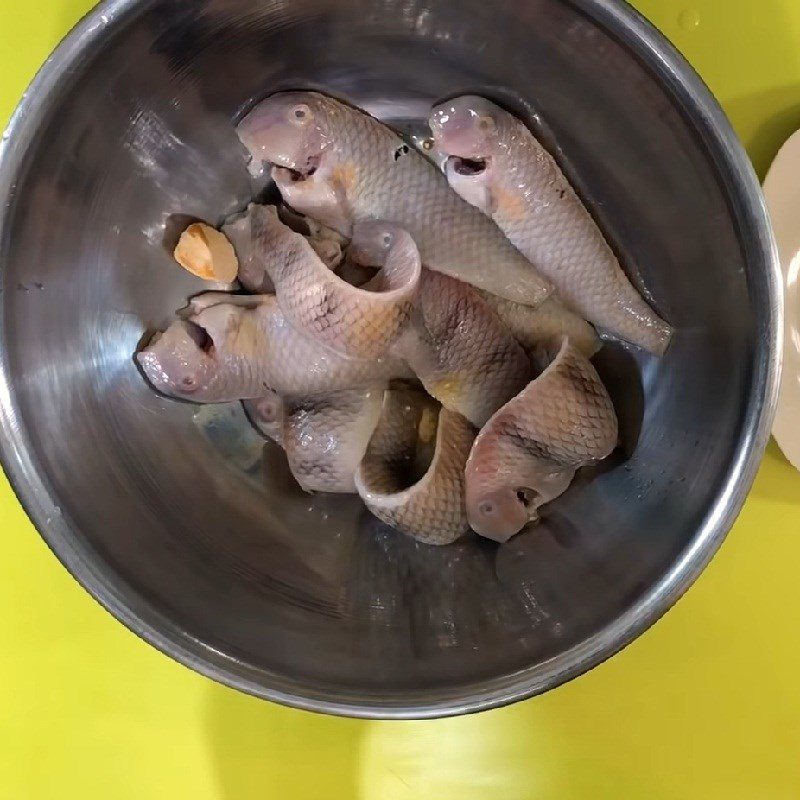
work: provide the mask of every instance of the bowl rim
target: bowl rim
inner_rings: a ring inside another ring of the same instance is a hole
[[[17,498],[51,550],[83,588],[128,629],[165,654],[209,678],[246,693],[296,708],[368,719],[423,719],[481,711],[538,695],[592,669],[626,646],[659,619],[691,586],[715,554],[739,514],[754,479],[769,437],[776,406],[783,348],[783,287],[779,259],[761,188],[753,168],[725,113],[699,76],[666,37],[623,0],[561,0],[589,18],[637,56],[681,104],[692,109],[691,120],[716,163],[720,181],[731,197],[733,213],[738,211],[741,245],[750,249],[747,260],[764,274],[763,285],[751,287],[764,312],[757,321],[760,346],[755,352],[751,383],[753,390],[742,428],[741,445],[719,492],[692,541],[661,579],[626,611],[592,636],[551,658],[524,670],[460,687],[457,694],[422,700],[409,695],[408,701],[382,705],[356,697],[334,699],[295,680],[290,691],[265,684],[263,671],[236,660],[192,636],[150,605],[122,581],[117,581],[62,513],[46,476],[34,461],[15,404],[4,347],[0,356],[0,459]],[[13,114],[0,143],[0,196],[13,198],[16,177],[52,98],[57,96],[86,49],[125,27],[126,22],[148,7],[152,0],[104,0],[80,21],[42,65]],[[0,246],[4,239],[11,202],[0,211]],[[5,329],[5,310],[0,304],[0,331]],[[275,684],[286,683],[285,677],[275,675]]]

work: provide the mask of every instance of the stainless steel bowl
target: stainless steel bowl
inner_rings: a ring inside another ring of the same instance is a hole
[[[513,3],[458,0],[110,0],[81,22],[39,73],[4,137],[0,165],[0,258],[2,262],[2,368],[0,394],[3,462],[17,492],[45,539],[72,574],[123,623],[160,649],[210,677],[257,695],[304,708],[371,717],[422,717],[478,710],[539,693],[596,665],[641,633],[687,589],[717,549],[745,499],[768,436],[779,368],[780,287],[770,230],[755,177],[722,112],[694,73],[661,36],[623,3],[612,0],[529,0]],[[610,346],[599,361],[623,417],[623,455],[573,486],[536,529],[499,548],[473,538],[444,550],[420,546],[379,526],[353,499],[303,495],[292,483],[279,456],[253,436],[237,409],[201,409],[159,397],[145,385],[131,358],[139,340],[202,286],[173,265],[168,253],[186,219],[220,220],[262,189],[249,178],[231,123],[262,95],[286,87],[316,87],[340,95],[417,134],[433,100],[468,91],[487,94],[525,116],[554,147],[638,281],[677,330],[673,347],[660,361]]]

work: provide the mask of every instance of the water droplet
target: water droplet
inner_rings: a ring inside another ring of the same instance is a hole
[[[696,9],[686,8],[680,12],[678,19],[678,23],[681,28],[686,31],[692,31],[699,27],[700,23],[700,17],[699,13]]]

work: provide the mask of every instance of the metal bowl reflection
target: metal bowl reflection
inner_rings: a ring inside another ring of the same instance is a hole
[[[302,707],[365,716],[429,716],[477,710],[541,692],[590,668],[637,636],[684,592],[718,548],[744,500],[768,436],[778,371],[780,287],[770,231],[755,177],[724,116],[694,73],[658,33],[621,2],[610,0],[529,0],[508,4],[444,0],[194,0],[109,0],[83,21],[46,64],[11,122],[0,159],[2,291],[2,361],[0,401],[3,462],[19,496],[51,548],[81,583],[120,620],[157,647],[199,671],[247,692]],[[666,357],[658,360],[609,346],[598,361],[623,417],[625,454],[572,486],[539,527],[499,549],[474,538],[440,550],[417,545],[380,527],[354,499],[302,495],[276,452],[263,449],[237,408],[202,409],[158,397],[142,382],[131,357],[145,331],[163,325],[199,284],[172,264],[168,252],[187,217],[217,222],[261,189],[248,175],[231,122],[265,93],[288,87],[315,87],[345,98],[418,135],[433,100],[465,91],[487,94],[523,115],[550,142],[628,264],[678,334]]]

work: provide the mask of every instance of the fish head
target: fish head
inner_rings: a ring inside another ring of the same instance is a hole
[[[384,266],[392,249],[406,238],[410,238],[404,230],[393,223],[382,221],[364,221],[353,226],[352,238],[348,250],[349,257],[352,262],[363,266],[380,267]]]
[[[466,501],[468,519],[473,530],[480,535],[502,543],[507,541],[521,530],[531,519],[528,508],[520,498],[528,496],[527,490],[501,486],[493,489],[467,492]]]
[[[170,325],[167,330],[154,336],[143,350],[136,354],[136,359],[148,381],[159,391],[166,395],[182,399],[202,401],[204,392],[212,382],[217,371],[217,365],[213,357],[213,341],[205,329],[189,320],[181,320]]]
[[[468,519],[473,530],[480,535],[502,543],[507,541],[519,532],[529,523],[537,520],[539,507],[561,495],[571,483],[575,470],[543,461],[536,465],[527,460],[523,469],[495,469],[496,462],[489,459],[481,465],[473,454],[466,467],[466,488],[465,497]]]
[[[279,92],[268,97],[252,109],[237,126],[237,134],[255,163],[267,162],[295,172],[304,178],[312,175],[318,167],[323,153],[332,143],[328,105],[324,96],[311,92]]]
[[[500,135],[506,113],[484,98],[473,96],[463,96],[434,106],[429,122],[437,150],[446,155],[445,169],[449,183],[465,200],[487,213],[491,213],[490,202],[490,191],[493,161],[499,151]]]
[[[506,112],[487,99],[472,95],[466,95],[438,104],[433,108],[429,119],[429,123],[434,139],[436,149],[451,156],[477,160],[491,156],[497,147],[501,130]]]
[[[252,359],[254,347],[253,316],[249,307],[232,302],[225,302],[223,293],[208,293],[200,296],[183,311],[184,318],[174,323],[162,334],[157,334],[136,357],[147,379],[156,389],[169,396],[197,402],[221,402],[220,390],[227,377],[235,381],[235,371],[242,360]],[[260,302],[258,298],[248,298],[248,302]]]

